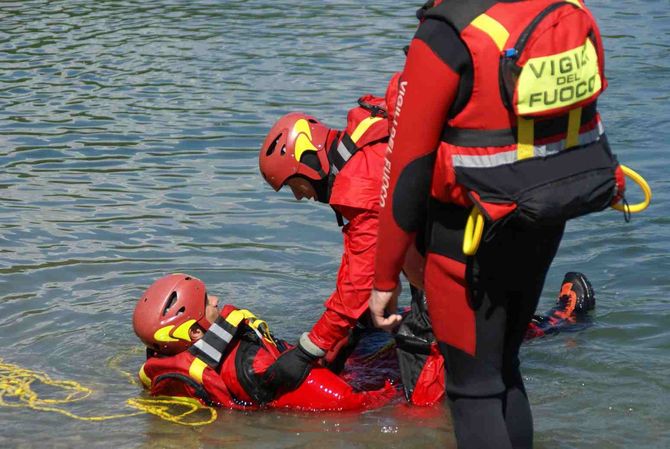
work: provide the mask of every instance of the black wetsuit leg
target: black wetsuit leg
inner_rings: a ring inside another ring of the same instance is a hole
[[[438,255],[428,259],[436,268],[427,265],[426,271],[433,276],[432,280],[427,279],[428,294],[431,317],[447,366],[447,393],[459,449],[515,448],[532,448],[533,427],[531,412],[519,368],[519,348],[537,305],[547,272],[562,237],[563,226],[539,231],[520,230],[506,225],[490,242],[483,243],[475,257],[467,259],[463,287],[463,298],[459,299],[453,261]],[[449,323],[449,316],[455,310],[463,314],[460,319],[464,322],[473,322],[471,327]],[[437,287],[441,271],[447,274],[444,285],[449,285],[440,298]],[[453,305],[463,300],[465,306]],[[441,312],[442,305],[446,311]]]

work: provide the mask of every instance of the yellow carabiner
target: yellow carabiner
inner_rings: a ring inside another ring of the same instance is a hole
[[[480,243],[483,232],[484,222],[484,217],[477,207],[474,205],[468,217],[466,224],[462,249],[464,254],[468,256],[472,256],[476,253]]]
[[[255,329],[269,342],[276,346],[276,342],[274,341],[270,332],[269,327],[264,320],[257,319],[249,320],[249,326]]]
[[[619,203],[614,204],[610,206],[616,210],[632,213],[637,213],[642,211],[649,206],[652,196],[651,188],[643,177],[633,170],[626,166],[620,165],[621,168],[624,174],[630,178],[639,185],[644,194],[645,198],[642,202],[632,205],[627,205]]]

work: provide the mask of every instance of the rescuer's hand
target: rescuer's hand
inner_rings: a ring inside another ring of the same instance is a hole
[[[390,332],[392,330],[399,325],[402,319],[401,315],[395,313],[397,309],[397,300],[400,293],[400,286],[393,291],[387,292],[373,289],[369,302],[369,309],[371,313],[371,317],[373,324],[377,327]],[[385,312],[388,312],[388,316],[385,318]]]
[[[263,373],[261,381],[264,386],[272,396],[274,398],[281,393],[294,390],[300,386],[314,366],[314,362],[325,355],[325,352],[312,343],[306,332],[301,337],[297,346],[281,354],[277,360]]]

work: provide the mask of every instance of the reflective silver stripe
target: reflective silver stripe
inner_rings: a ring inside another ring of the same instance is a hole
[[[597,141],[604,132],[604,126],[602,122],[603,121],[599,121],[596,128],[593,128],[592,130],[579,134],[579,145],[582,145]]]
[[[211,332],[223,340],[227,343],[232,339],[232,334],[231,334],[223,328],[217,324],[215,323],[210,326],[209,331],[210,332]]]
[[[452,163],[453,167],[478,168],[494,167],[513,163],[517,161],[517,150],[515,149],[495,154],[485,155],[468,155],[456,154],[452,155]],[[566,140],[564,140],[543,145],[538,145],[534,146],[534,153],[533,157],[545,157],[562,151],[566,146]],[[604,132],[604,127],[601,121],[597,127],[580,134],[578,139],[579,145],[585,145],[597,141]]]
[[[345,163],[347,160],[351,158],[351,154],[344,144],[340,142],[337,147],[337,151],[343,159]]]
[[[335,165],[333,164],[331,164],[330,167],[333,175],[337,175],[335,174],[339,173],[339,171]]]
[[[455,167],[478,168],[487,167],[493,167],[501,165],[510,164],[517,160],[517,151],[516,148],[512,150],[491,155],[460,155],[458,154],[452,155],[452,165]]]
[[[202,338],[193,344],[201,351],[211,358],[216,361],[220,361],[222,357],[222,353],[206,342]]]

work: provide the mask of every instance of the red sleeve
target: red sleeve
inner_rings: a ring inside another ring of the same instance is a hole
[[[354,215],[344,214],[351,217],[350,221],[343,229],[344,244],[342,257],[338,275],[336,289],[325,303],[326,310],[319,320],[312,329],[309,336],[313,343],[326,351],[330,351],[337,342],[348,335],[350,329],[354,327],[358,319],[367,309],[368,300],[371,292],[374,273],[375,249],[378,225],[378,212],[374,210],[360,210]]]
[[[399,89],[384,169],[380,201],[382,208],[380,218],[374,286],[379,290],[390,291],[396,287],[406,251],[418,229],[412,229],[414,223],[425,218],[425,208],[434,159],[432,155],[437,149],[451,106],[458,91],[460,76],[445,59],[444,54],[449,54],[449,50],[435,49],[434,40],[416,37],[411,42],[405,67],[399,81]],[[456,43],[462,45],[456,36]]]

